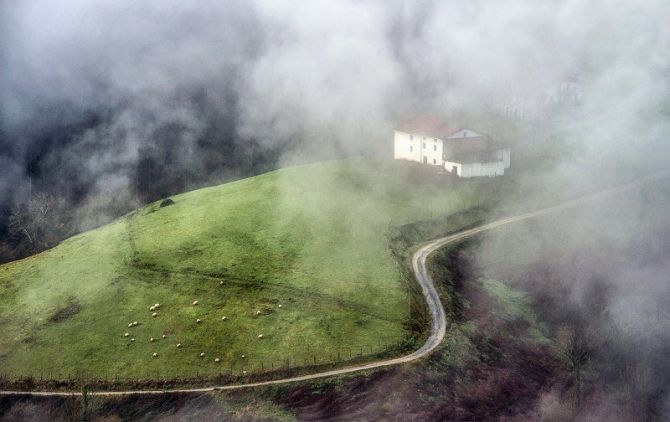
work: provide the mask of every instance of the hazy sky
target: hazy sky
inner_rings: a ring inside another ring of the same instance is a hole
[[[426,113],[442,116],[464,109],[480,109],[521,102],[535,107],[558,82],[578,81],[583,101],[572,114],[550,115],[536,130],[540,134],[559,128],[560,138],[525,139],[542,150],[554,141],[570,146],[542,177],[542,188],[551,195],[592,178],[601,182],[624,171],[664,167],[669,154],[670,118],[670,3],[666,0],[327,1],[181,0],[134,1],[130,0],[9,0],[0,2],[0,206],[9,202],[18,187],[26,185],[31,159],[44,157],[40,165],[63,177],[72,174],[92,186],[84,203],[128,200],[139,163],[146,157],[170,161],[176,173],[189,169],[205,174],[211,170],[206,162],[214,149],[245,148],[252,140],[259,151],[280,151],[277,165],[338,155],[392,157],[392,129],[403,119]],[[617,293],[610,298],[611,309],[640,323],[634,310],[646,306],[655,311],[661,304],[629,281],[648,276],[647,267],[624,270],[605,265],[601,275],[610,276]],[[636,196],[612,204],[625,210],[626,221],[645,204],[644,197]],[[549,229],[542,234],[520,232],[530,242],[556,234]],[[589,221],[571,221],[577,240]],[[665,278],[654,284],[652,292],[666,293]],[[665,265],[651,269],[651,276],[668,271]],[[498,244],[486,244],[481,254],[490,253]],[[569,285],[578,299],[581,288]],[[611,217],[614,228],[623,216]],[[635,230],[617,232],[626,237]],[[663,219],[663,213],[648,218]]]
[[[559,172],[569,174],[597,163],[619,159],[627,167],[657,158],[669,131],[667,120],[659,117],[668,110],[669,31],[670,11],[665,0],[532,1],[528,0],[476,1],[143,1],[27,0],[0,4],[0,161],[3,165],[0,199],[24,178],[31,151],[42,148],[58,151],[58,165],[72,165],[94,185],[93,193],[127,190],[138,161],[146,154],[158,155],[166,147],[184,162],[175,169],[198,168],[204,159],[198,143],[221,131],[229,135],[222,143],[243,143],[252,138],[261,148],[279,148],[284,152],[280,163],[338,154],[390,156],[391,129],[401,120],[422,113],[442,115],[468,107],[498,106],[520,99],[534,105],[555,84],[573,79],[581,83],[584,101],[578,114],[558,123],[578,153],[558,164]],[[58,138],[64,124],[82,124],[86,128]]]

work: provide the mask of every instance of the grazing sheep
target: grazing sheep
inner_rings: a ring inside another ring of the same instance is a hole
[[[196,321],[197,323],[201,323],[203,321],[199,318],[197,318]]]
[[[223,285],[225,283],[222,281],[220,281],[220,285]]]
[[[200,357],[205,357],[205,353],[203,352],[201,352],[200,355]]]
[[[168,335],[164,334],[162,336],[163,339],[167,338],[167,336]]]
[[[176,346],[177,348],[181,348],[182,346],[181,342],[180,344],[179,342]]]
[[[247,357],[243,354],[241,356],[241,358],[245,359],[243,358]]]
[[[154,311],[155,309],[155,307],[154,306],[150,306],[149,309],[150,311]]]
[[[158,309],[160,306],[159,302],[158,304],[157,302],[154,306],[155,309]]]
[[[263,334],[259,334],[258,337],[258,339],[263,339],[264,335],[263,337]]]
[[[135,320],[132,324],[133,326],[137,326],[138,324],[137,320],[136,322]]]
[[[246,375],[247,373],[247,371],[245,370],[243,370],[243,374]]]
[[[214,362],[217,363],[221,362],[220,361],[220,359],[219,358],[215,358]]]
[[[282,304],[280,304],[279,303],[278,308],[282,308]]]
[[[153,314],[152,312],[152,317],[157,317],[158,315],[155,311]]]
[[[133,325],[132,321],[131,323],[128,324],[128,327],[132,327]]]
[[[262,311],[261,313],[261,310],[257,310],[256,313],[256,315],[261,315]]]
[[[129,337],[130,333],[126,332],[125,334],[124,332],[124,337]]]
[[[155,340],[156,339],[152,337],[151,339],[150,337],[150,342],[154,342]]]
[[[198,300],[194,300],[192,303],[193,306],[198,305]]]
[[[222,316],[222,320],[225,320],[223,321],[227,320],[227,317],[226,316]]]
[[[154,352],[153,355],[153,357],[158,357],[158,353]]]
[[[135,338],[131,338],[130,340],[131,342],[135,342]]]

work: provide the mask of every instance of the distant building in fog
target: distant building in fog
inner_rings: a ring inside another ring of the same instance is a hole
[[[544,101],[546,106],[555,107],[564,107],[569,108],[578,106],[583,100],[583,89],[580,83],[574,82],[562,82],[555,85],[546,90],[544,94]]]
[[[562,113],[572,113],[577,112],[584,99],[584,88],[579,82],[565,81],[556,84],[545,89],[538,93],[525,95],[512,95],[497,100],[487,105],[495,111],[507,118],[519,121],[531,121]]]
[[[467,128],[454,128],[449,126],[437,119],[429,117],[420,117],[401,125],[394,133],[394,159],[413,161],[429,165],[443,167],[446,171],[463,178],[485,176],[492,177],[504,175],[504,170],[510,168],[510,148],[496,142],[488,136]]]

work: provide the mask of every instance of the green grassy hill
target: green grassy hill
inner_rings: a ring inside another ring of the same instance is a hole
[[[103,227],[75,236],[44,253],[0,267],[0,371],[17,376],[45,373],[135,376],[215,373],[250,360],[271,362],[306,357],[351,346],[398,344],[407,338],[408,294],[396,262],[388,252],[386,234],[391,226],[455,212],[481,203],[495,192],[495,181],[460,181],[456,183],[417,176],[409,165],[374,166],[358,161],[335,161],[283,169],[243,180],[174,196],[175,205],[161,208],[157,201]],[[157,302],[161,305],[153,318],[149,307]]]

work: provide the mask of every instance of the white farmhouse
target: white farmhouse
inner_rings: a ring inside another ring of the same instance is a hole
[[[436,119],[430,118],[418,118],[406,123],[394,132],[394,158],[400,160],[408,160],[434,166],[442,166],[448,172],[463,178],[483,176],[493,177],[503,175],[505,170],[510,167],[511,149],[494,141],[489,137],[468,128],[452,128]]]

